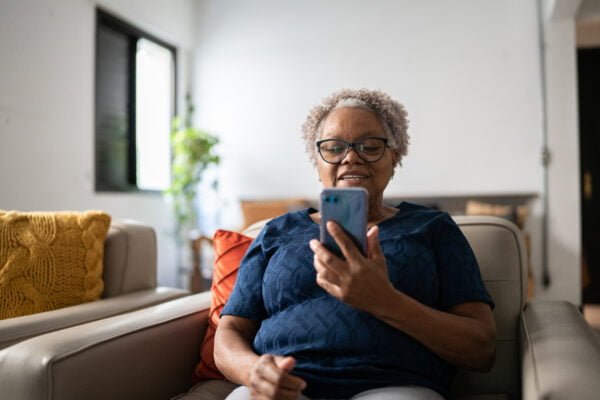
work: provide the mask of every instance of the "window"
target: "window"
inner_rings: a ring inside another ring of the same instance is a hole
[[[98,9],[97,15],[96,49],[95,132],[95,186],[97,191],[163,190],[170,185],[170,139],[171,121],[175,112],[175,48]]]

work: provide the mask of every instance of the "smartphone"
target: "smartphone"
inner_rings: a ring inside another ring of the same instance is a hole
[[[362,188],[329,188],[322,191],[320,197],[321,223],[320,230],[320,240],[328,249],[338,256],[343,257],[341,250],[326,228],[326,223],[331,220],[339,224],[352,239],[361,252],[366,256],[367,250],[366,238],[368,203],[368,193],[366,189]]]

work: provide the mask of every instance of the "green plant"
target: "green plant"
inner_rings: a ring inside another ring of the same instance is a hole
[[[189,94],[186,98],[187,105],[185,118],[175,117],[173,121],[171,135],[172,157],[172,175],[170,187],[164,192],[171,200],[176,223],[176,234],[182,240],[186,232],[198,227],[198,216],[194,203],[197,193],[198,184],[202,178],[202,174],[208,166],[219,163],[219,157],[215,152],[215,147],[218,143],[218,138],[206,132],[192,127],[192,117],[194,110]]]

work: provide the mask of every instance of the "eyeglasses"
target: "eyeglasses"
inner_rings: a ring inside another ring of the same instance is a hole
[[[376,162],[382,158],[388,143],[388,138],[374,138],[363,139],[353,142],[349,142],[338,139],[328,139],[317,141],[316,144],[319,154],[324,161],[331,164],[340,164],[351,148],[355,150],[356,154],[364,161],[368,163]]]

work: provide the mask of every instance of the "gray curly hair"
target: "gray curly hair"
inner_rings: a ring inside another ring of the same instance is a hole
[[[356,90],[348,89],[342,89],[323,99],[321,103],[312,108],[302,126],[302,137],[305,141],[306,149],[311,161],[316,165],[318,156],[315,143],[321,136],[323,122],[332,110],[339,108],[350,107],[366,109],[376,114],[379,119],[388,138],[390,146],[399,153],[398,165],[401,165],[402,158],[407,154],[409,139],[407,114],[403,105],[382,91],[363,89]]]

